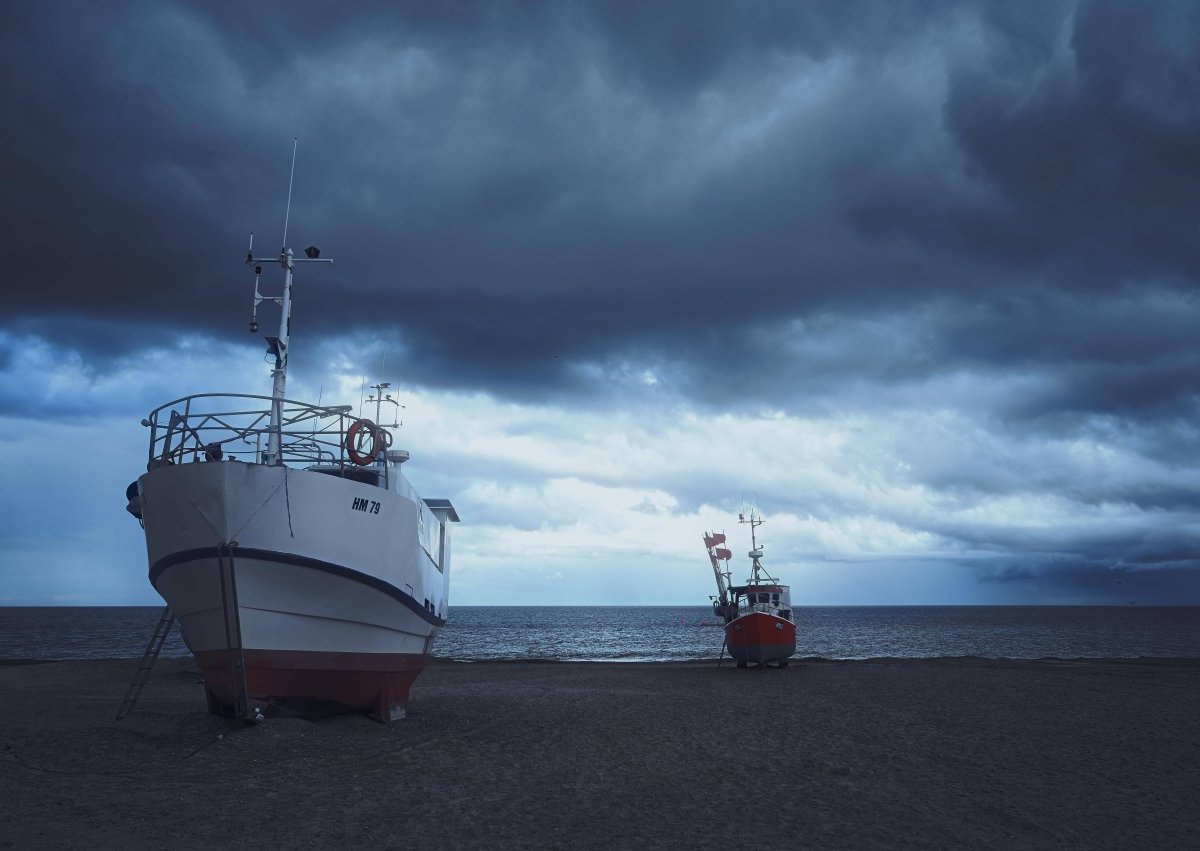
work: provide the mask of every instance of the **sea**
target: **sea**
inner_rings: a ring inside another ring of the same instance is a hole
[[[1082,606],[875,606],[867,607],[799,607],[793,611],[797,626],[797,656],[836,659],[970,657],[1026,659],[1177,657],[1200,658],[1200,607]],[[512,607],[456,606],[434,647],[435,656],[463,661],[526,660],[638,662],[716,659],[722,650],[722,626],[707,607]],[[0,607],[0,662],[141,657],[163,607]],[[176,626],[162,649],[163,657],[183,657],[189,653]]]

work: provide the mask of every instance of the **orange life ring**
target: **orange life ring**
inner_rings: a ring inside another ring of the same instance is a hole
[[[373,462],[382,448],[381,429],[368,419],[358,419],[347,430],[344,445],[350,460],[360,466],[365,466]],[[365,429],[371,435],[372,441],[369,454],[363,454],[359,449],[359,442],[360,432]]]

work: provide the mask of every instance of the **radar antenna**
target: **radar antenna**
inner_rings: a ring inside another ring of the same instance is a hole
[[[373,402],[376,407],[376,413],[375,420],[376,424],[384,428],[399,428],[402,424],[399,420],[399,411],[405,408],[389,393],[384,393],[390,386],[390,382],[382,382],[371,386],[373,393],[368,396],[366,400],[368,404]],[[385,402],[392,404],[396,408],[392,412],[394,421],[389,425],[384,425],[381,420],[382,414],[382,406]]]
[[[747,517],[745,512],[738,514],[739,524],[747,524],[751,526],[752,548],[748,555],[752,563],[752,574],[747,583],[756,583],[762,580],[777,581],[763,570],[760,560],[763,555],[763,551],[756,541],[756,529],[764,523],[761,512],[752,504]]]

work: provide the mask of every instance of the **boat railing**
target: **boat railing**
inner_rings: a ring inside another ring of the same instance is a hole
[[[280,458],[271,458],[268,454],[272,432],[271,408],[275,401],[272,397],[247,394],[197,394],[169,402],[152,411],[142,423],[150,428],[148,468],[160,465],[229,460],[244,460],[259,463],[353,467],[346,446],[346,432],[358,418],[350,414],[351,406],[319,406],[291,400],[282,400],[279,433]]]

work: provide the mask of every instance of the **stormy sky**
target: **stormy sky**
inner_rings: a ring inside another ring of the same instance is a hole
[[[124,486],[145,469],[145,413],[189,392],[270,392],[261,339],[246,333],[253,279],[241,263],[251,231],[264,254],[281,244],[293,137],[300,138],[288,243],[297,250],[315,242],[335,266],[303,269],[297,283],[289,397],[357,404],[364,381],[390,380],[405,406],[398,444],[413,452],[405,471],[425,496],[451,498],[459,512],[451,603],[704,604],[712,579],[699,537],[720,528],[745,552],[736,512],[755,501],[765,515],[766,565],[784,577],[799,604],[1200,603],[1200,433],[1196,428],[1200,314],[1200,6],[1190,2],[522,3],[7,3],[0,12],[4,255],[0,332],[0,462],[5,470],[0,531],[0,604],[153,604],[140,530],[124,511]]]

